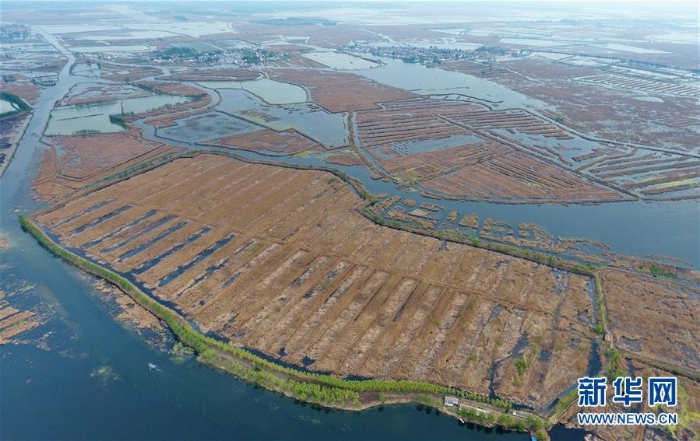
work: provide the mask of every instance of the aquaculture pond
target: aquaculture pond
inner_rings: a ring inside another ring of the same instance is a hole
[[[18,109],[17,105],[11,102],[1,99],[0,100],[0,115],[18,110]]]
[[[167,95],[156,95],[152,96],[128,99],[58,107],[52,113],[45,133],[51,135],[68,135],[84,133],[105,133],[116,132],[124,130],[122,126],[110,120],[110,115],[134,114],[169,106],[173,106],[185,103],[192,100],[192,98]]]
[[[221,103],[216,107],[217,111],[223,112],[277,131],[281,131],[293,128],[310,138],[332,148],[349,145],[345,114],[330,113],[316,104],[310,103],[279,105],[270,105],[248,91],[231,89],[223,89],[219,91],[222,97]]]
[[[308,98],[306,91],[300,86],[294,85],[265,78],[249,81],[212,81],[198,82],[199,85],[212,89],[240,89],[245,90],[257,96],[270,104],[289,104],[306,102]]]
[[[436,203],[445,208],[446,213],[453,210],[462,214],[477,213],[482,221],[488,217],[516,225],[530,221],[556,236],[592,239],[608,244],[612,252],[642,257],[661,255],[683,259],[696,269],[700,269],[700,211],[696,200],[654,201],[633,201],[582,205],[546,204],[542,205],[431,199],[414,192],[403,190],[395,184],[371,179],[367,168],[332,165],[361,180],[372,193],[396,194],[419,202]],[[547,108],[546,103],[533,99],[493,82],[466,74],[381,58],[384,65],[376,68],[359,70],[353,72],[384,84],[407,89],[428,96],[464,94],[480,100],[495,108],[511,108],[518,107]],[[345,117],[341,114],[330,114],[311,103],[271,106],[245,90],[220,90],[223,99],[217,110],[237,116],[256,124],[279,130],[293,128],[332,147],[348,144]],[[573,154],[581,154],[602,146],[599,142],[587,140],[577,136],[569,140],[551,140],[542,136],[518,134],[512,136],[533,141],[546,146],[563,145],[562,156],[568,161]],[[457,141],[468,143],[469,140],[448,138],[438,141],[407,143],[401,146],[402,154],[444,148]],[[329,165],[320,159],[310,155],[304,158],[296,157],[279,157],[274,160],[292,163],[314,165]],[[248,152],[236,152],[252,158],[270,160],[274,158]],[[192,144],[176,143],[181,146],[202,149]],[[146,131],[145,136],[154,139],[151,132]]]
[[[536,108],[549,108],[546,103],[526,96],[489,80],[458,72],[448,71],[436,68],[431,68],[418,64],[405,63],[402,61],[379,57],[384,65],[377,68],[359,70],[354,72],[383,84],[411,91],[421,95],[443,95],[458,94],[468,96],[484,102],[495,108],[531,107]]]

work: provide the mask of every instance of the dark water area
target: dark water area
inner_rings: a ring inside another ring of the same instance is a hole
[[[483,427],[471,429],[462,426],[453,418],[435,413],[427,414],[411,405],[388,406],[359,413],[315,408],[254,387],[200,365],[195,360],[177,364],[124,334],[123,346],[113,344],[100,350],[93,350],[76,360],[26,346],[0,348],[0,364],[3,374],[0,378],[0,388],[3,392],[0,408],[1,435],[3,439],[261,439],[411,439],[526,440],[527,435],[510,433],[498,434],[495,429],[488,435]],[[110,366],[113,377],[106,379],[90,376],[100,366]],[[147,362],[155,362],[162,371],[149,371]]]

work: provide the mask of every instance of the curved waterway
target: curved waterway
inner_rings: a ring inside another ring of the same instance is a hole
[[[22,232],[17,221],[17,214],[30,214],[40,207],[32,201],[30,186],[45,148],[32,133],[42,134],[54,102],[61,97],[79,80],[71,77],[68,68],[75,60],[51,35],[46,38],[70,59],[61,74],[58,85],[44,90],[13,160],[0,182],[0,231],[10,239],[13,248],[0,252],[3,276],[0,280],[0,289],[11,291],[10,280],[25,280],[56,301],[57,329],[42,328],[42,332],[51,332],[60,337],[60,347],[42,351],[30,346],[0,345],[0,439],[291,439],[392,439],[527,440],[527,435],[461,425],[453,418],[412,405],[387,406],[362,412],[347,412],[315,409],[276,394],[262,390],[203,366],[192,360],[179,364],[112,320],[105,307],[92,292],[92,285],[80,272],[40,247],[34,239]],[[110,378],[93,377],[94,371],[109,366]],[[580,432],[566,431],[566,439],[584,439]],[[156,363],[162,371],[149,371],[148,362]]]
[[[462,214],[477,213],[481,221],[490,218],[506,222],[514,226],[526,222],[531,222],[543,228],[553,235],[561,237],[594,239],[609,245],[612,252],[642,257],[660,255],[683,259],[696,269],[700,269],[700,205],[697,200],[663,201],[631,201],[585,205],[577,204],[568,205],[554,204],[535,205],[531,204],[512,204],[451,200],[438,200],[422,196],[418,193],[404,190],[392,182],[371,179],[367,168],[332,165],[312,156],[298,157],[263,155],[243,150],[235,150],[238,155],[257,160],[276,161],[292,164],[333,167],[344,171],[350,176],[361,180],[369,191],[374,194],[387,193],[422,202],[437,204],[445,208],[445,214],[453,210]],[[138,121],[134,124],[142,130],[144,138],[192,149],[230,152],[234,150],[214,147],[169,139],[159,138],[152,127]]]

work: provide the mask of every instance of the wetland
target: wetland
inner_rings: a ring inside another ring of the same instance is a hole
[[[526,439],[526,427],[544,439],[583,439],[587,432],[575,427],[573,387],[580,376],[620,372],[680,376],[682,424],[667,433],[650,428],[592,428],[604,440],[627,436],[689,439],[700,433],[696,402],[686,399],[698,390],[697,313],[700,309],[699,166],[693,119],[678,117],[678,109],[692,109],[693,73],[682,67],[686,42],[664,43],[663,51],[637,41],[634,47],[619,44],[631,31],[623,21],[611,29],[618,37],[587,47],[582,27],[556,45],[548,35],[569,32],[540,22],[512,34],[492,33],[503,24],[471,22],[445,38],[431,12],[387,25],[351,11],[339,21],[257,20],[258,13],[225,15],[208,25],[181,11],[172,22],[138,6],[90,9],[105,24],[120,16],[150,22],[146,31],[137,26],[81,26],[62,23],[70,15],[26,11],[16,4],[7,14],[33,31],[11,47],[45,48],[20,58],[12,51],[3,84],[34,107],[3,134],[3,144],[18,146],[6,160],[1,189],[0,295],[1,431],[2,438],[103,438],[107,432],[119,438],[328,438]],[[607,99],[630,106],[634,113],[587,113],[576,107],[582,91],[594,98],[594,108]],[[193,50],[195,57],[155,62],[142,48]],[[445,393],[457,395],[467,407],[453,410],[440,404]],[[650,137],[625,136],[623,122]],[[79,414],[92,416],[86,425],[66,424]],[[679,65],[659,73],[649,60]],[[371,56],[366,48],[375,44],[385,56]],[[623,50],[639,64],[609,54]],[[657,344],[658,323],[668,335]],[[122,419],[139,420],[128,427],[115,423]],[[558,53],[537,58],[543,47]],[[375,23],[365,30],[352,21]],[[57,396],[76,405],[60,406]]]

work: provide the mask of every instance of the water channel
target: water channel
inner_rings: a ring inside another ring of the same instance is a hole
[[[526,434],[504,433],[473,426],[462,426],[453,418],[411,405],[390,406],[358,413],[314,409],[278,395],[259,389],[203,366],[192,360],[179,364],[112,320],[87,279],[80,272],[41,248],[34,239],[21,231],[17,218],[20,213],[29,214],[40,207],[31,199],[30,186],[45,147],[29,134],[22,139],[14,159],[2,179],[0,187],[0,228],[13,247],[0,253],[0,288],[9,292],[12,281],[24,280],[55,302],[53,327],[41,331],[56,334],[57,347],[42,350],[29,345],[0,345],[0,438],[5,439],[280,439],[417,439],[526,440]],[[71,60],[61,73],[58,85],[44,90],[36,106],[26,134],[42,133],[54,103],[79,80],[71,77],[68,70],[74,59],[68,52],[63,53]],[[97,368],[108,366],[112,376],[102,379],[92,376]],[[162,372],[150,372],[147,365],[150,361],[160,366]],[[58,46],[51,35],[45,36]]]
[[[9,290],[9,280],[26,280],[58,303],[56,328],[42,331],[61,334],[61,350],[42,350],[29,346],[0,346],[0,439],[54,438],[59,439],[179,439],[183,438],[304,439],[415,439],[526,440],[526,435],[460,425],[455,419],[415,405],[388,406],[357,413],[316,409],[249,385],[190,360],[175,364],[166,353],[154,348],[110,318],[89,281],[79,271],[48,253],[18,227],[17,214],[29,214],[40,208],[31,198],[30,186],[45,146],[31,133],[43,133],[54,103],[81,79],[69,75],[69,66],[75,61],[71,54],[62,49],[69,62],[60,74],[58,86],[45,89],[35,107],[29,128],[0,184],[0,230],[12,243],[12,248],[0,253],[0,289]],[[555,235],[595,238],[611,245],[614,251],[637,255],[666,254],[688,260],[698,268],[698,207],[695,201],[653,203],[635,202],[587,206],[533,205],[510,205],[458,201],[440,202],[446,209],[495,218],[515,224],[528,221],[543,226]],[[395,193],[421,200],[417,193],[404,193],[393,184],[370,179],[366,168],[338,167],[363,181],[372,193]],[[556,428],[554,439],[583,439],[583,432]],[[115,375],[104,382],[90,375],[100,366],[108,366]],[[288,158],[284,161],[312,164],[321,162],[313,158]],[[162,372],[151,372],[147,366],[150,361],[159,365]],[[59,49],[61,45],[48,33],[44,36]],[[153,130],[144,131],[146,137],[157,138]],[[245,156],[261,158],[254,153],[245,152]],[[195,148],[193,143],[173,143]]]

